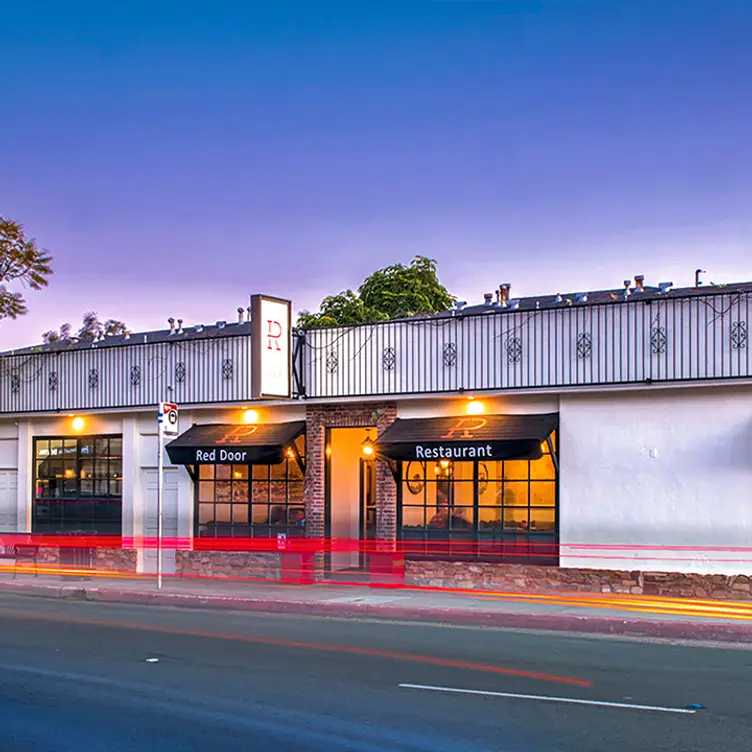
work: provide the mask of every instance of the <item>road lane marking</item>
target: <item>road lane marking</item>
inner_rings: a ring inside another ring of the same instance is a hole
[[[674,708],[613,702],[560,697],[477,690],[443,687],[428,685],[420,685],[403,683],[398,685],[401,688],[414,689],[450,693],[480,695],[558,703],[584,705],[659,712],[686,714],[695,714],[697,709],[681,708]]]

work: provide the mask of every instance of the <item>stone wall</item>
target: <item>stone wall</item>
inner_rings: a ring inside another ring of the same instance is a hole
[[[37,562],[40,567],[56,567],[71,569],[92,569],[96,571],[117,572],[136,572],[137,566],[137,553],[135,549],[117,549],[91,548],[89,555],[77,555],[67,547],[63,548],[52,546],[40,546],[37,555]]]
[[[231,577],[276,580],[281,579],[281,569],[280,554],[272,552],[176,551],[176,575],[192,576]]]
[[[752,600],[752,577],[741,575],[734,576],[673,573],[561,568],[513,564],[434,561],[407,561],[405,578],[407,586],[472,589],[525,593],[549,593],[553,592],[634,594],[676,597],[707,598],[726,600]]]

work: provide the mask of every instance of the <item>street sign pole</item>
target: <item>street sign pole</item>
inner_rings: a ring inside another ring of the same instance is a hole
[[[158,589],[162,589],[162,558],[163,516],[163,462],[164,440],[163,420],[160,415],[158,426],[158,473],[157,496],[157,515],[158,519],[157,542],[157,585]]]
[[[164,442],[165,436],[173,437],[178,435],[178,405],[164,402],[159,404],[158,417],[158,471],[157,494],[157,588],[162,589],[163,559],[163,523],[164,489],[163,483],[164,467]]]

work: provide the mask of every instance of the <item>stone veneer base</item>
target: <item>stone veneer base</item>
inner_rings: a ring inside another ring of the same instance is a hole
[[[605,593],[752,601],[752,577],[744,575],[729,576],[641,571],[624,571],[593,569],[575,569],[513,564],[453,562],[449,561],[407,561],[405,583],[410,586],[526,593]]]

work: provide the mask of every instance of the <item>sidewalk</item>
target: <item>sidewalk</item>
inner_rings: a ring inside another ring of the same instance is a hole
[[[63,576],[1,573],[0,593],[62,599],[120,603],[356,618],[420,621],[451,624],[567,631],[649,638],[659,638],[752,644],[752,603],[588,594],[527,594],[481,591],[452,591],[422,588],[391,588],[344,584],[287,585],[276,583],[200,578],[165,578],[162,589],[158,590],[154,577],[93,577],[78,580]]]

